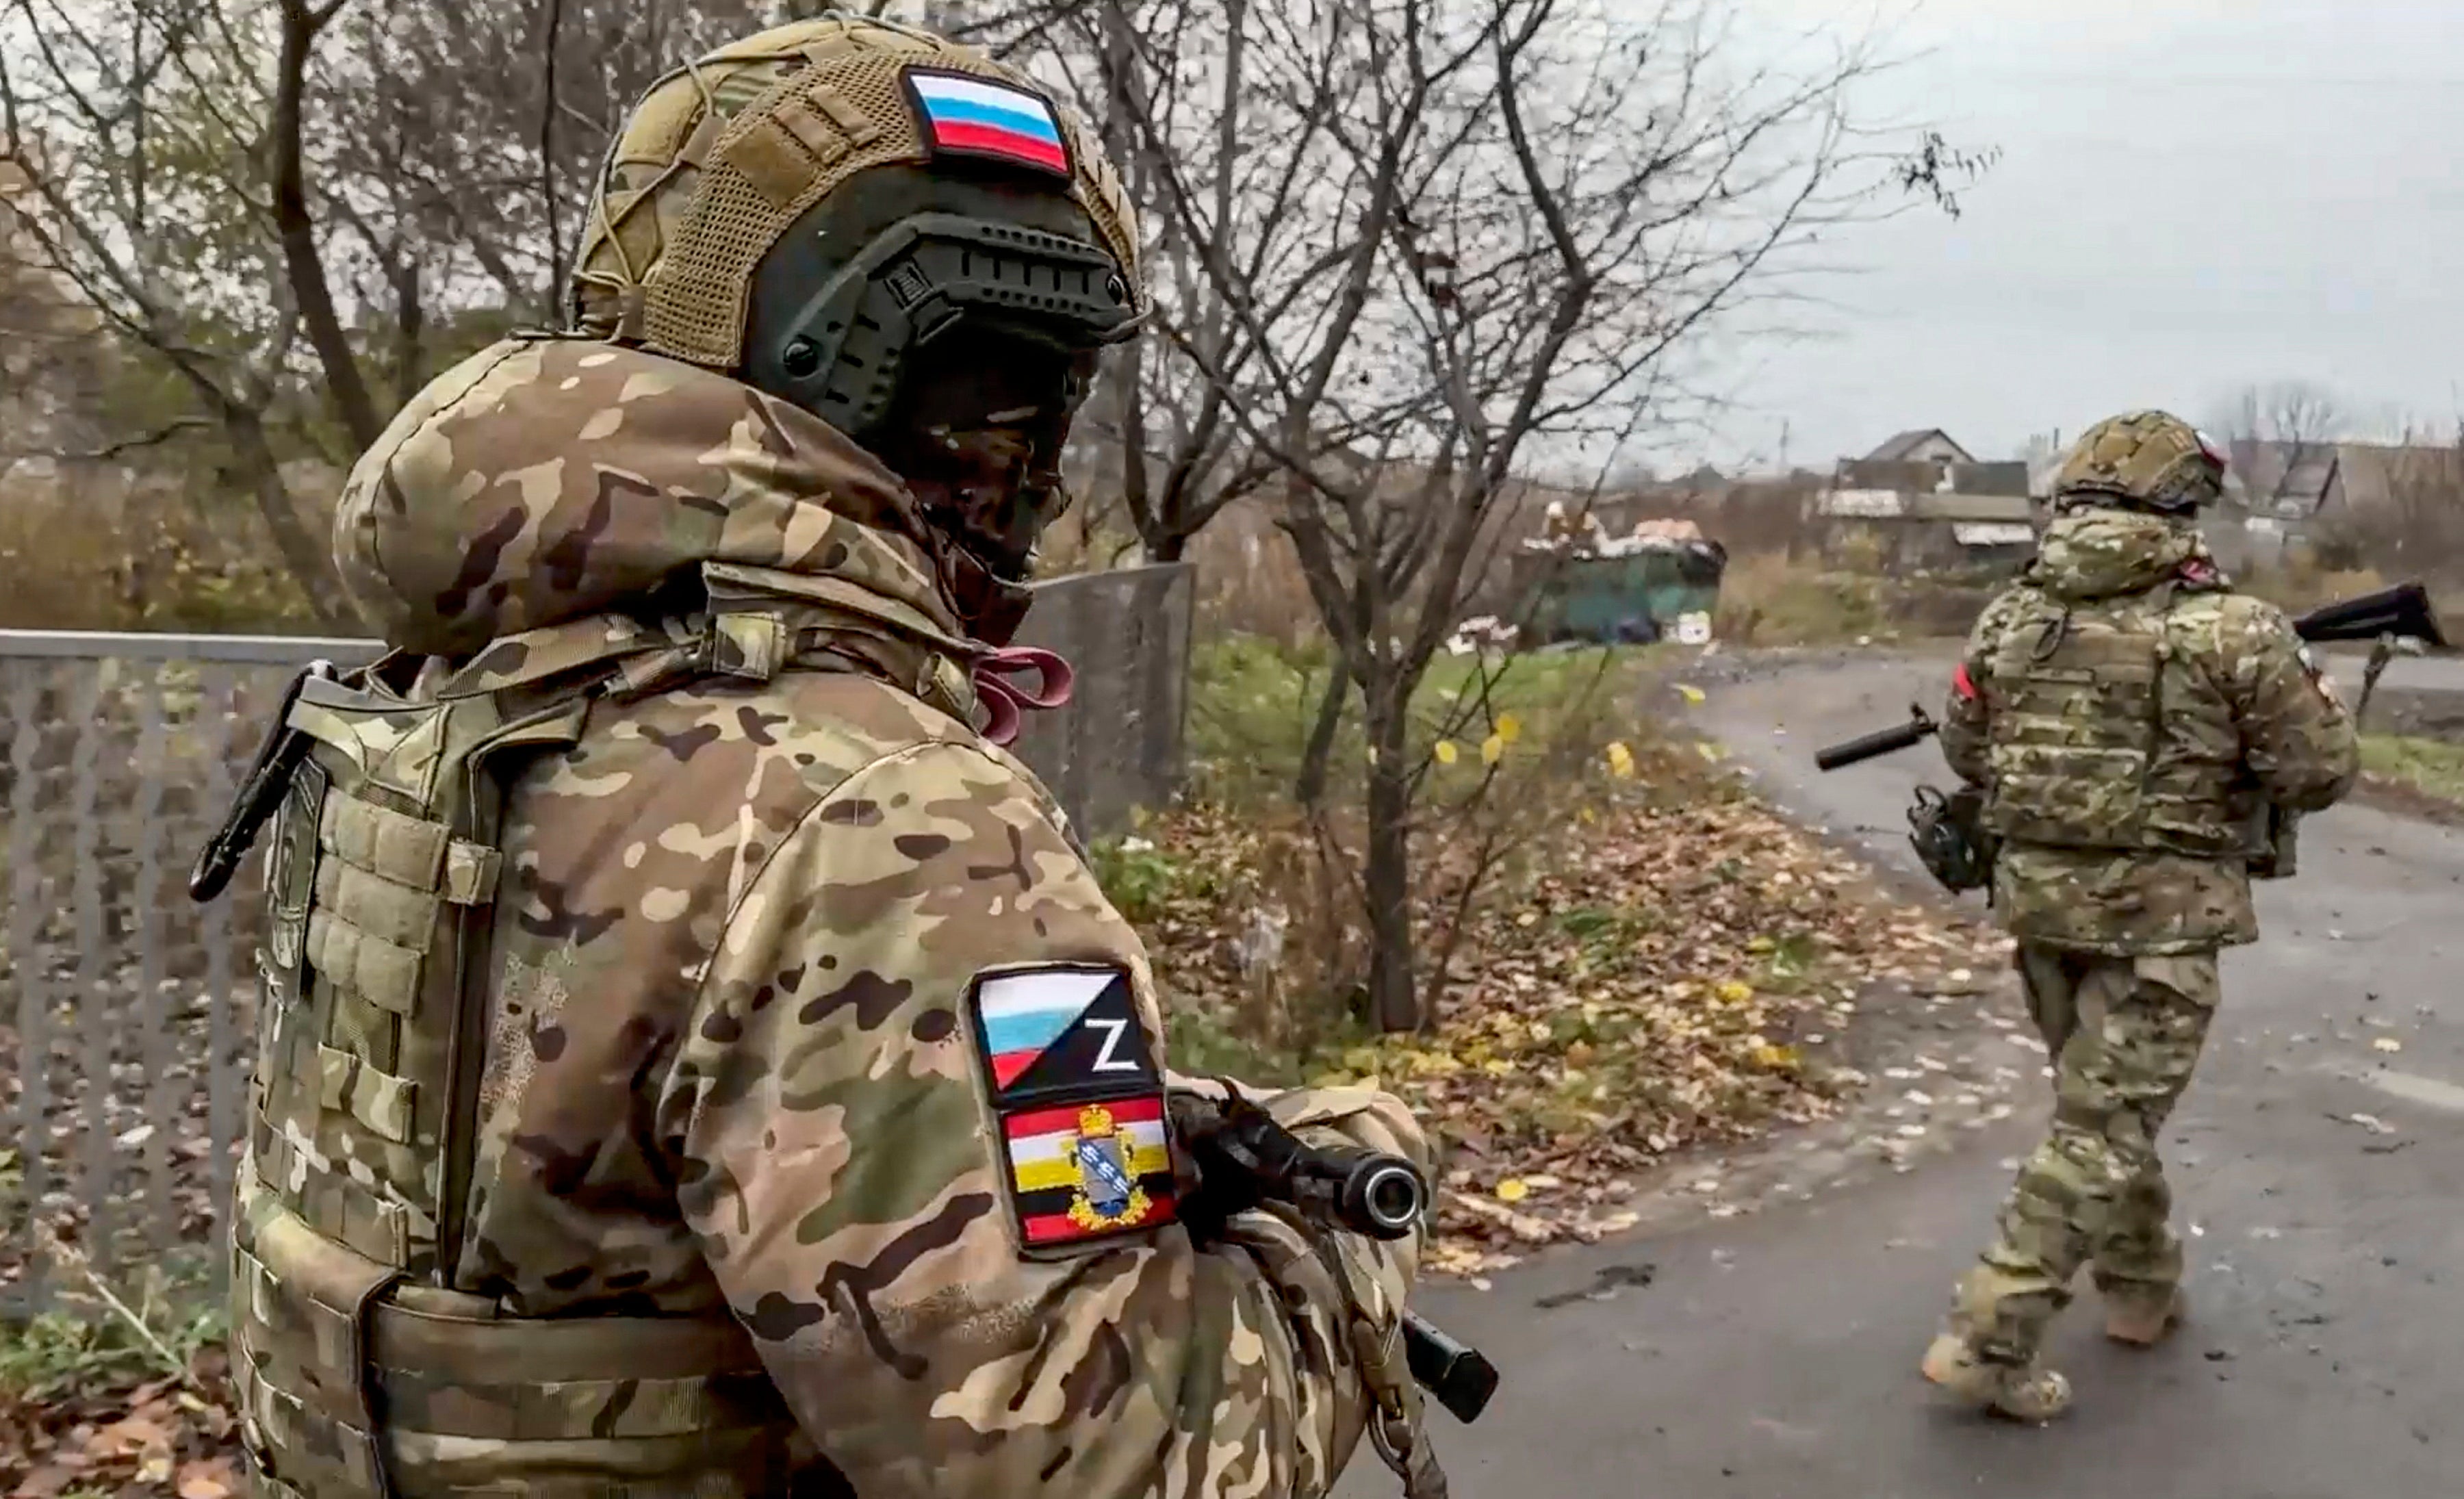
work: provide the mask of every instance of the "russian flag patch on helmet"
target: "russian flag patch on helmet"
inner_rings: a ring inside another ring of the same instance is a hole
[[[917,69],[907,72],[906,81],[928,142],[936,156],[956,155],[1008,163],[1068,177],[1072,169],[1067,145],[1051,103],[1031,91],[975,76]]]

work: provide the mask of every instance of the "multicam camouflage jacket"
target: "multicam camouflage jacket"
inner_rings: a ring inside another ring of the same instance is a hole
[[[1994,898],[2012,934],[2026,941],[2121,956],[2191,953],[2256,939],[2248,869],[2268,806],[2298,813],[2321,810],[2343,796],[2358,775],[2358,744],[2349,714],[2279,609],[2232,588],[2189,525],[2141,512],[2088,506],[2057,517],[2024,577],[1983,611],[1956,671],[1940,738],[1948,763],[1966,781],[1989,789],[1987,820],[2003,837]]]
[[[350,585],[395,645],[428,656],[404,702],[581,698],[564,742],[517,766],[492,853],[413,846],[382,794],[332,800],[313,838],[332,867],[301,929],[311,963],[389,1039],[379,1056],[355,1025],[270,1043],[275,1065],[325,1069],[259,1125],[243,1227],[240,1341],[276,1492],[364,1492],[371,1462],[407,1496],[452,1486],[528,1485],[528,1493],[717,1494],[730,1486],[706,1466],[827,1457],[862,1496],[1321,1495],[1349,1460],[1370,1416],[1361,1328],[1392,1337],[1420,1245],[1316,1235],[1264,1210],[1201,1245],[1173,1221],[1188,1167],[1166,1129],[1162,1014],[1140,939],[1109,904],[1036,777],[970,727],[969,650],[937,590],[926,538],[892,475],[815,418],[712,373],[595,342],[506,342],[442,377],[403,413],[351,477],[337,541]],[[412,1054],[418,999],[385,983],[364,926],[482,890],[495,878],[468,1046],[477,1047],[467,1162],[443,1164],[452,1222],[424,1220],[369,1132],[419,1145],[428,1113],[382,1065]],[[1426,1141],[1397,1100],[1367,1090],[1260,1094],[1301,1133],[1428,1159]],[[333,1296],[287,1293],[286,1274],[346,1287],[363,1315],[332,1323]],[[359,1426],[363,1357],[392,1417],[372,1444]],[[674,618],[648,605],[681,569],[703,585]],[[368,893],[414,864],[439,894]]]

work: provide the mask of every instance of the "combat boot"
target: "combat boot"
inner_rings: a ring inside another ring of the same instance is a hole
[[[2068,1409],[2072,1397],[2067,1378],[2057,1372],[2028,1365],[1999,1364],[1978,1358],[1964,1337],[1954,1332],[1945,1332],[1928,1348],[1921,1368],[1925,1378],[1967,1402],[2007,1419],[2031,1423],[2049,1422]]]
[[[2109,1339],[2140,1348],[2152,1348],[2165,1340],[2187,1317],[2187,1296],[2178,1287],[2160,1292],[2138,1290],[2107,1293],[2106,1335]]]

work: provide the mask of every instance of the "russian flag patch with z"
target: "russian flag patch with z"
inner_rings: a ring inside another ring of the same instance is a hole
[[[1171,1223],[1176,1205],[1161,1078],[1129,971],[1110,964],[1050,964],[987,972],[974,980],[966,1005],[999,1126],[999,1141],[1022,1245],[1029,1250],[1066,1248]]]

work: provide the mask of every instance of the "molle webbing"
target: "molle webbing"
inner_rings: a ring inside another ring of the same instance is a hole
[[[2011,841],[2051,847],[2177,852],[2196,857],[2223,857],[2241,849],[2243,815],[2233,806],[2233,761],[2199,744],[2196,724],[2214,696],[2189,657],[2174,619],[2174,588],[2168,583],[2143,594],[2094,603],[2066,603],[2038,594],[2015,611],[1985,658],[1992,790],[1987,817],[1992,831]]]
[[[261,1026],[265,1063],[252,1141],[266,1179],[314,1230],[418,1279],[435,1275],[454,1211],[457,1100],[481,1058],[467,1013],[477,997],[464,992],[465,951],[483,931],[501,859],[490,844],[501,794],[479,762],[493,743],[520,738],[530,723],[505,724],[495,701],[482,697],[415,705],[322,682],[303,692],[290,722],[315,741],[277,825],[275,856],[270,865],[272,932]],[[545,738],[569,743],[583,703],[577,697]]]
[[[488,1299],[401,1285],[396,1271],[336,1244],[272,1201],[247,1201],[234,1262],[235,1377],[252,1458],[276,1477],[259,1476],[266,1490],[316,1499],[328,1494],[414,1499],[477,1492],[600,1499],[730,1499],[786,1491],[792,1473],[811,1461],[746,1334],[730,1319],[594,1317],[554,1320],[498,1318]]]
[[[334,681],[310,681],[286,720],[314,742],[286,795],[267,866],[270,920],[259,1005],[260,1060],[232,1252],[233,1364],[253,1482],[283,1499],[409,1499],[479,1493],[567,1499],[724,1499],[783,1491],[809,1458],[746,1335],[722,1310],[704,1320],[585,1316],[567,1321],[504,1318],[494,1301],[452,1286],[475,1149],[477,1079],[485,1063],[486,942],[498,884],[504,778],[519,760],[575,743],[595,688],[536,687],[418,702]]]

